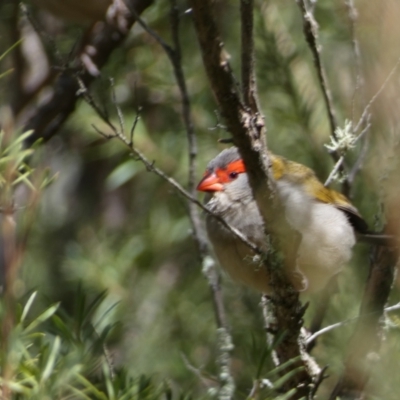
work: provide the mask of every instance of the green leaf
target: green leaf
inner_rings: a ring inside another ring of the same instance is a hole
[[[111,374],[110,368],[107,362],[103,362],[103,375],[105,379],[106,389],[107,389],[108,397],[111,400],[115,400],[116,398],[113,384]]]
[[[289,360],[275,368],[273,370],[266,374],[266,377],[270,377],[274,375],[278,374],[282,371],[288,368],[292,365],[294,364],[302,358],[299,356]]]
[[[12,73],[14,70],[14,68],[11,68],[7,70],[2,73],[0,73],[0,79],[1,79]]]
[[[303,368],[305,367],[301,366],[290,371],[283,376],[281,378],[274,382],[274,387],[278,389],[280,388],[289,380],[295,375],[301,371],[305,369]]]
[[[43,373],[42,372],[41,382],[43,382],[48,379],[51,374],[53,371],[57,356],[60,350],[61,342],[61,340],[59,336],[57,336],[54,341],[52,348],[45,367]]]
[[[30,130],[23,133],[10,143],[10,144],[6,149],[5,147],[4,153],[12,153],[12,150],[15,150],[15,148],[22,148],[23,144],[27,138],[33,134],[33,130]],[[24,151],[31,153],[34,151],[31,149],[27,149]]]
[[[0,55],[0,61],[4,58],[13,50],[18,46],[21,44],[23,39],[20,39],[12,45],[5,51]]]
[[[89,399],[109,400],[105,394],[103,392],[96,388],[96,386],[81,374],[77,374],[77,378],[78,380],[85,388],[85,390],[94,395],[89,397],[91,398]],[[97,397],[93,397],[93,396],[95,396]]]
[[[24,321],[36,297],[37,293],[37,291],[36,291],[32,293],[25,305],[23,309],[22,314],[20,320],[21,324]]]
[[[292,398],[297,391],[297,390],[298,389],[294,388],[292,389],[283,395],[277,397],[273,400],[288,400]]]
[[[62,336],[64,340],[69,340],[67,341],[73,342],[74,340],[71,330],[66,324],[62,318],[61,319],[57,314],[53,315],[51,319],[57,330]]]
[[[98,308],[105,299],[107,295],[107,290],[103,290],[99,295],[95,297],[93,301],[87,306],[85,310],[85,314],[83,317],[82,324],[86,322],[91,319]]]
[[[32,189],[32,188],[35,189],[32,183],[27,179],[31,174],[32,173],[31,171],[27,171],[15,179],[12,183],[13,187],[14,186],[23,181],[24,183]]]
[[[41,314],[35,319],[24,329],[24,334],[28,333],[33,330],[39,325],[43,322],[50,318],[57,310],[60,304],[61,303],[56,303]]]

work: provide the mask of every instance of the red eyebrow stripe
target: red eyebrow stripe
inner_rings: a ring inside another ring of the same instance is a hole
[[[241,159],[232,162],[227,165],[226,167],[222,168],[216,168],[215,173],[218,178],[220,183],[227,183],[233,180],[230,176],[231,172],[235,172],[239,174],[245,172],[245,167],[243,162]]]
[[[226,169],[231,172],[234,171],[238,173],[241,173],[246,172],[245,166],[243,160],[241,159],[239,159],[228,164]]]

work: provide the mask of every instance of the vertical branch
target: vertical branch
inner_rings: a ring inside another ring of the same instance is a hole
[[[179,37],[179,25],[180,21],[178,8],[175,0],[170,0],[171,7],[171,11],[170,15],[172,31],[172,37],[174,48],[167,52],[173,67],[174,74],[180,91],[182,102],[182,114],[188,142],[189,169],[188,174],[188,191],[194,197],[196,197],[196,175],[197,167],[196,163],[197,151],[197,141],[191,114],[191,107],[190,100],[184,75],[182,65],[182,55]],[[191,202],[188,203],[190,218],[194,236],[202,258],[208,253],[206,237],[201,225],[198,207]]]
[[[356,103],[357,97],[360,97],[363,107],[364,98],[364,94],[362,90],[364,86],[364,79],[362,69],[361,59],[361,55],[359,45],[356,34],[357,11],[354,4],[354,0],[345,0],[345,5],[347,9],[350,23],[350,29],[352,41],[352,46],[355,64],[356,82],[352,102],[352,114],[351,119],[354,125],[355,119],[355,113]]]
[[[318,25],[311,10],[306,7],[306,0],[296,0],[302,12],[303,22],[304,26],[303,27],[306,40],[313,55],[315,65],[319,80],[328,115],[330,125],[331,135],[332,137],[336,138],[336,132],[337,124],[336,115],[333,104],[331,92],[328,83],[325,70],[322,63],[321,56],[321,47],[318,42]]]
[[[274,179],[269,177],[269,163],[266,145],[264,122],[255,100],[256,91],[253,68],[253,56],[252,17],[251,2],[246,5],[244,0],[241,7],[242,17],[242,80],[245,100],[243,105],[238,93],[215,18],[212,0],[191,0],[195,27],[201,49],[203,60],[210,84],[229,131],[243,158],[253,194],[268,231],[271,235],[273,245],[284,254],[284,261],[279,260],[272,255],[263,265],[270,275],[271,298],[269,310],[271,317],[267,328],[272,335],[277,335],[281,338],[275,349],[277,363],[281,365],[287,361],[295,359],[290,376],[283,387],[287,390],[295,390],[295,394],[290,398],[297,399],[310,395],[312,383],[317,380],[320,370],[305,351],[305,341],[301,335],[302,319],[305,310],[299,302],[299,293],[289,280],[286,272],[293,273],[296,250],[296,233],[288,227],[282,208],[274,194]]]
[[[181,49],[179,37],[179,11],[176,4],[176,0],[170,0],[171,8],[170,18],[172,31],[173,47],[168,44],[142,20],[138,14],[133,10],[131,11],[142,28],[150,34],[162,47],[166,53],[172,65],[174,73],[182,99],[182,114],[188,140],[189,162],[188,185],[190,198],[197,198],[195,186],[196,172],[197,143],[191,113],[191,106],[185,78],[183,73]],[[190,220],[192,225],[194,239],[198,247],[203,266],[203,270],[210,284],[212,290],[216,314],[217,326],[220,328],[227,328],[227,324],[218,274],[215,268],[215,264],[210,255],[206,236],[202,226],[197,205],[192,201],[188,202]]]
[[[192,225],[194,239],[197,245],[202,263],[202,270],[207,279],[211,289],[212,296],[218,330],[217,331],[218,337],[217,342],[219,353],[217,361],[219,365],[220,372],[219,376],[221,385],[218,397],[223,400],[229,400],[233,398],[235,387],[235,383],[231,371],[231,358],[230,354],[234,347],[232,343],[232,339],[228,329],[225,310],[220,283],[220,277],[216,267],[214,259],[210,255],[205,233],[199,217],[199,209],[193,202],[189,201],[188,204],[190,220]],[[179,37],[179,11],[175,0],[170,0],[171,8],[171,17],[172,37],[174,48],[167,52],[173,67],[174,74],[181,94],[182,102],[182,114],[187,136],[188,144],[189,167],[188,176],[188,190],[191,196],[196,198],[196,172],[197,142],[191,115],[191,105],[182,66],[182,58],[181,47]]]
[[[317,72],[319,82],[326,107],[330,126],[331,137],[337,140],[337,136],[336,132],[338,127],[336,115],[333,104],[331,90],[330,90],[324,67],[321,58],[321,47],[318,41],[318,25],[314,17],[312,9],[307,7],[306,2],[308,0],[296,0],[302,13],[304,34],[307,42],[313,55],[315,67]],[[342,185],[342,192],[348,195],[350,188],[349,182],[345,174],[344,175],[345,169],[344,163],[338,163],[340,159],[341,155],[338,151],[329,152],[338,166],[338,170],[345,178]]]
[[[254,112],[258,111],[258,103],[256,95],[256,81],[254,67],[254,41],[253,36],[254,20],[253,16],[254,0],[241,0],[240,6],[241,14],[241,48],[242,86],[243,98],[245,106],[250,108]]]
[[[171,8],[170,16],[172,32],[172,36],[174,47],[165,42],[162,38],[147,25],[133,9],[131,11],[142,28],[152,36],[160,45],[166,53],[172,65],[174,73],[182,99],[182,114],[188,140],[189,162],[188,184],[189,192],[191,198],[197,198],[197,193],[195,187],[196,172],[197,142],[191,115],[191,105],[182,66],[182,57],[179,36],[179,11],[176,4],[176,0],[170,0]],[[203,270],[210,284],[213,295],[216,314],[217,326],[220,328],[227,328],[227,324],[218,274],[215,268],[215,264],[210,255],[206,235],[202,226],[197,205],[192,201],[188,202],[190,220],[192,225],[194,239],[198,247],[203,266]]]
[[[349,352],[345,363],[345,367],[343,372],[329,399],[333,400],[340,396],[350,395],[355,397],[360,398],[368,381],[371,368],[371,362],[368,358],[369,354],[378,351],[380,345],[382,328],[379,321],[384,311],[384,307],[389,295],[394,276],[394,267],[396,263],[396,257],[393,250],[386,247],[377,247],[373,249],[370,271],[360,311],[358,322],[354,333],[349,345]]]
[[[262,121],[256,119],[254,113],[249,112],[242,103],[235,83],[224,47],[213,13],[213,2],[209,0],[202,2],[198,0],[191,0],[195,27],[201,49],[204,65],[213,91],[220,108],[222,116],[225,120],[228,130],[232,133],[234,144],[238,146],[245,163],[252,187],[268,182],[269,161],[266,151],[265,127]],[[267,192],[271,193],[272,189],[266,188]]]
[[[230,370],[231,366],[230,353],[233,349],[232,339],[229,333],[222,293],[220,283],[220,277],[216,267],[214,259],[211,256],[205,232],[200,219],[199,209],[195,202],[188,200],[189,215],[192,227],[194,240],[197,246],[202,264],[202,271],[208,281],[211,290],[217,326],[219,356],[217,361],[220,368],[220,381],[221,385],[218,398],[228,400],[233,398],[235,387],[235,383]],[[172,65],[174,74],[178,85],[182,101],[182,115],[186,132],[188,143],[189,169],[188,174],[188,195],[193,199],[197,197],[196,188],[196,172],[197,142],[191,115],[191,108],[190,99],[182,66],[182,55],[179,34],[179,26],[180,22],[179,11],[175,0],[170,0],[171,9],[170,13],[173,47],[168,44],[141,19],[135,10],[131,10],[140,25],[159,43],[166,53]],[[133,147],[132,142],[129,146]]]

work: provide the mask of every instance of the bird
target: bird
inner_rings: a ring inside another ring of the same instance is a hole
[[[272,174],[276,183],[276,194],[283,207],[285,217],[290,227],[300,234],[296,258],[296,268],[303,276],[303,282],[300,291],[314,293],[322,290],[333,276],[339,273],[352,256],[352,249],[356,242],[356,233],[369,235],[368,226],[357,209],[346,196],[323,185],[318,179],[314,171],[306,166],[269,152]],[[205,200],[207,208],[214,214],[224,219],[227,223],[241,232],[264,253],[268,253],[268,244],[264,224],[250,186],[245,165],[236,146],[224,150],[208,163],[203,177],[197,186],[197,190],[207,193]],[[206,230],[216,256],[221,266],[233,279],[265,294],[271,293],[270,280],[267,268],[263,267],[255,252],[212,215],[206,214]]]

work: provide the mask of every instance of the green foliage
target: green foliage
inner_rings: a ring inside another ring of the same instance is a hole
[[[19,46],[21,42],[21,40],[12,45],[5,51],[1,54],[0,55],[0,63],[11,51],[15,49],[15,47]],[[0,80],[4,78],[13,72],[13,69],[11,68],[1,73],[0,74]]]
[[[14,283],[0,303],[3,336],[0,350],[2,385],[16,399],[196,399],[216,397],[219,387],[214,311],[191,232],[186,203],[164,181],[147,171],[119,141],[103,139],[92,127],[109,132],[90,107],[82,101],[53,139],[36,151],[23,147],[29,132],[21,133],[2,117],[0,140],[0,228],[3,237],[6,227],[16,228],[1,240],[17,250],[3,264],[13,267]],[[258,92],[268,128],[268,145],[275,152],[313,167],[322,180],[327,179],[333,163],[323,145],[330,141],[329,124],[311,54],[302,31],[302,21],[295,1],[255,1],[255,39]],[[182,122],[181,99],[168,57],[154,39],[136,25],[122,47],[116,50],[89,91],[108,112],[114,123],[117,118],[108,77],[113,76],[117,103],[129,128],[141,108],[140,119],[133,137],[136,146],[161,169],[187,187],[188,153],[186,135]],[[367,100],[376,92],[373,82],[382,82],[388,74],[375,75],[379,61],[392,53],[384,49],[390,35],[375,30],[373,4],[360,3],[359,36],[365,75],[370,84],[355,95],[357,65],[352,50],[351,26],[343,3],[318,1],[315,10],[323,56],[340,126],[347,120],[355,122]],[[222,287],[234,344],[231,367],[236,385],[236,398],[267,399],[289,399],[293,392],[282,394],[279,389],[293,372],[292,361],[283,377],[270,360],[272,349],[266,345],[258,295],[224,277]],[[197,175],[199,179],[207,162],[225,146],[216,141],[229,135],[223,128],[204,71],[187,3],[179,1],[183,66],[191,102],[191,112],[198,140]],[[4,89],[0,94],[1,110],[16,103],[17,85],[31,80],[47,59],[33,28],[24,35],[38,45],[31,54],[23,42],[12,47],[15,23],[11,0],[0,3],[2,33],[0,44],[13,52],[2,51],[0,76]],[[385,173],[377,171],[388,154],[375,154],[381,142],[395,143],[397,120],[383,113],[393,107],[397,116],[397,90],[390,101],[376,107],[369,154],[373,166],[357,176],[350,197],[372,227],[382,214],[379,199]],[[339,277],[340,291],[332,296],[324,321],[325,326],[357,315],[366,277],[369,248],[359,245],[349,266]],[[392,324],[387,324],[383,346],[372,380],[380,399],[396,399],[400,390],[396,372],[400,348],[398,321],[392,316]],[[63,71],[84,27],[47,18],[44,10],[33,7],[32,16],[47,36],[56,41],[57,56],[51,55],[50,72]],[[353,325],[349,324],[322,336],[313,354],[321,366],[329,365],[328,373],[332,378],[321,385],[320,398],[326,398],[341,370]],[[238,3],[226,1],[216,2],[216,12],[235,76],[240,77],[240,31]],[[150,27],[171,44],[169,2],[159,0],[143,15]],[[17,71],[13,54],[23,47],[30,67]],[[318,295],[312,297],[304,320],[307,327],[318,304]],[[346,157],[346,163],[352,165],[360,153],[361,140]],[[18,114],[18,124],[30,117],[32,103]],[[380,38],[384,38],[381,57],[375,55]],[[47,85],[35,101],[39,103],[46,98]],[[396,286],[391,302],[399,301]],[[30,24],[22,17],[20,23],[26,28]]]
[[[100,308],[106,296],[104,291],[90,302],[82,291],[75,292],[76,308],[73,319],[61,308],[59,303],[49,306],[34,316],[32,309],[38,292],[33,292],[23,306],[19,305],[19,318],[15,321],[15,325],[9,333],[8,344],[1,352],[2,377],[0,383],[4,392],[10,390],[12,398],[20,400],[27,399],[61,399],[65,398],[111,400],[124,400],[129,399],[144,400],[163,398],[168,389],[163,385],[157,385],[149,378],[143,375],[136,378],[130,376],[125,368],[115,369],[110,360],[106,343],[115,326],[111,323],[103,324],[101,329],[93,323],[93,316]],[[108,311],[100,317],[107,320]],[[4,308],[2,308],[2,320],[4,324]]]

